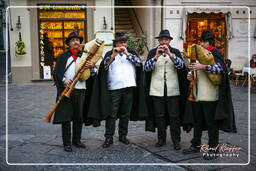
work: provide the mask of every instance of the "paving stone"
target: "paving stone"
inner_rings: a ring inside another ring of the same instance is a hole
[[[13,163],[28,162],[34,163],[38,162],[45,163],[83,163],[87,162],[102,163],[106,162],[113,163],[144,163],[165,164],[177,162],[180,163],[188,162],[190,165],[181,166],[118,166],[114,167],[108,166],[10,166],[6,165],[4,157],[0,158],[0,170],[27,170],[25,171],[36,170],[82,170],[157,170],[212,170],[217,169],[226,171],[232,169],[240,170],[244,169],[253,169],[256,165],[256,146],[251,144],[251,164],[246,168],[246,166],[194,166],[193,163],[210,163],[202,159],[202,157],[196,155],[187,156],[178,151],[173,150],[168,128],[167,145],[160,148],[153,147],[157,140],[157,133],[145,132],[145,123],[141,121],[129,123],[129,128],[128,139],[133,143],[127,146],[118,141],[118,131],[116,130],[114,138],[114,143],[110,148],[104,149],[101,146],[104,140],[105,126],[105,122],[102,122],[100,127],[95,128],[91,127],[83,127],[82,140],[88,148],[82,150],[74,147],[74,152],[68,153],[63,151],[60,125],[49,124],[42,122],[42,118],[48,111],[54,103],[56,92],[55,88],[48,82],[41,83],[21,84],[18,85],[14,84],[9,84],[8,116],[8,126],[9,140],[8,144],[9,150],[8,161]],[[220,132],[220,143],[225,143],[237,145],[243,148],[238,159],[217,158],[213,163],[234,162],[246,162],[248,154],[248,110],[247,87],[232,86],[233,99],[236,117],[238,133],[234,134]],[[5,87],[0,87],[0,115],[2,119],[0,121],[0,152],[5,152],[5,102],[4,95]],[[181,139],[181,145],[183,149],[189,147],[193,132],[188,133],[182,132]],[[251,142],[256,141],[256,115],[251,114]],[[202,143],[207,143],[208,139],[207,132],[203,132]],[[256,93],[251,93],[251,104],[255,104],[256,102]],[[256,111],[256,105],[251,105],[251,111]]]
[[[24,141],[32,138],[36,136],[33,135],[19,134],[8,134],[8,141],[13,141],[24,142]],[[2,135],[1,137],[0,135],[0,140],[6,140],[6,135]]]
[[[237,166],[225,168],[220,170],[221,171],[255,171],[256,169],[256,167],[252,165],[248,165],[246,166]]]
[[[248,156],[247,154],[241,151],[237,152],[234,153],[239,154],[239,156],[237,157],[219,157],[213,160],[205,160],[201,157],[184,161],[184,163],[201,163],[208,164],[203,166],[202,167],[198,165],[188,166],[187,167],[187,168],[195,170],[216,170],[224,167],[223,165],[222,167],[221,163],[230,163],[228,164],[232,166],[232,163],[237,163],[244,164],[248,162],[247,158]],[[211,163],[216,164],[220,164],[220,165],[207,165]],[[224,166],[227,167],[231,167],[229,166]],[[201,156],[203,155],[202,153]]]

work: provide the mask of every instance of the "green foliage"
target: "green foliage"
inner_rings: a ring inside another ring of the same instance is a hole
[[[147,41],[146,34],[144,34],[138,37],[135,37],[131,34],[133,33],[127,33],[128,38],[129,36],[128,43],[128,47],[133,50],[137,52],[139,55],[143,55],[144,53],[145,48],[147,44]]]
[[[18,55],[22,55],[26,54],[25,49],[24,51],[25,45],[25,43],[23,41],[19,40],[16,42],[16,52],[15,50],[16,56]]]

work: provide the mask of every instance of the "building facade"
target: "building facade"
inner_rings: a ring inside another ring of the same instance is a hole
[[[211,1],[201,0],[200,1],[184,0],[177,2],[177,6],[180,5],[190,7],[176,8],[170,1],[166,0],[164,5],[169,8],[164,9],[163,22],[163,26],[166,28],[170,28],[172,35],[175,35],[174,44],[180,49],[186,50],[192,43],[198,43],[197,37],[200,37],[202,30],[211,30],[215,36],[216,41],[215,42],[216,46],[221,52],[225,59],[230,59],[232,62],[232,67],[236,70],[241,70],[244,66],[248,65],[248,59],[250,59],[252,55],[256,53],[256,39],[255,35],[256,23],[256,1],[252,0],[247,0],[243,1],[239,0],[215,0]],[[180,27],[175,27],[175,25]]]
[[[153,8],[135,9],[140,22],[142,22],[143,30],[147,32],[151,43],[151,48],[156,45],[157,41],[154,41],[154,37],[158,34],[160,29],[168,29],[173,37],[171,45],[177,48],[181,51],[187,51],[188,47],[193,43],[198,43],[198,38],[203,30],[211,30],[214,34],[216,38],[216,46],[222,53],[225,59],[229,59],[232,60],[232,67],[236,70],[241,70],[244,66],[248,65],[248,59],[250,59],[252,55],[256,53],[256,0],[211,0],[213,1],[205,0],[165,0],[159,1],[155,0],[149,1],[137,1],[133,0],[132,4],[136,6],[140,5],[149,6],[160,6],[164,8],[159,8],[151,9]],[[147,16],[151,16],[152,20],[146,20]]]
[[[17,83],[26,83],[32,81],[51,79],[49,76],[56,62],[58,56],[65,51],[67,47],[64,42],[69,33],[75,31],[84,38],[84,43],[95,38],[95,34],[99,32],[114,32],[113,28],[114,20],[113,8],[92,8],[95,6],[111,6],[114,1],[112,0],[60,0],[56,1],[48,0],[10,0],[9,16],[10,22],[9,26],[10,40],[10,53],[11,64],[12,82]],[[25,47],[21,52],[17,53],[17,41],[24,43]],[[105,51],[112,47],[110,46],[106,46]],[[47,72],[48,76],[44,74]]]
[[[106,37],[108,33],[113,33],[116,31],[125,31],[134,32],[138,36],[142,34],[147,34],[147,49],[144,56],[147,56],[147,50],[157,46],[157,41],[155,38],[159,33],[161,29],[169,29],[173,38],[171,45],[177,48],[181,51],[187,51],[192,43],[198,43],[197,39],[200,35],[202,31],[208,29],[212,31],[217,39],[216,45],[220,50],[226,59],[232,59],[232,67],[237,70],[241,70],[247,63],[252,54],[256,53],[256,0],[253,0],[159,0],[75,0],[10,0],[10,5],[16,8],[10,7],[8,13],[9,29],[10,58],[12,82],[19,83],[48,79],[45,75],[46,71],[52,70],[59,54],[66,50],[64,41],[68,34],[73,31],[77,31],[80,35],[84,37],[85,42],[93,39],[99,33],[104,32]],[[24,50],[26,54],[16,55],[17,49],[16,42],[20,40],[24,41],[25,46]],[[129,6],[126,11],[121,11],[119,6]],[[107,37],[110,41],[110,45],[105,47],[105,52],[111,48],[111,38]],[[248,48],[250,44],[250,53],[248,53]],[[63,6],[58,8],[55,6]],[[134,6],[134,8],[129,7]]]

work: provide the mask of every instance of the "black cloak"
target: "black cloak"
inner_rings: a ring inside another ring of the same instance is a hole
[[[69,51],[65,52],[58,57],[57,62],[55,66],[55,68],[53,72],[53,79],[55,83],[57,90],[57,95],[56,100],[57,102],[58,98],[62,92],[65,88],[62,80],[63,80],[65,70],[67,61],[70,56],[72,55],[71,51],[67,50]],[[67,121],[72,121],[73,113],[73,107],[70,98],[64,97],[57,108],[54,115],[53,124],[60,124]],[[92,89],[93,81],[93,77],[91,77],[87,80],[86,81],[85,100],[83,116],[83,122],[84,122],[86,126],[92,124],[92,120],[91,120],[87,117]],[[83,52],[79,52],[77,56],[77,57],[81,57]]]
[[[88,116],[91,118],[98,120],[104,120],[111,114],[112,110],[111,111],[112,106],[110,92],[108,89],[107,81],[108,77],[108,70],[105,70],[104,65],[104,59],[107,57],[112,55],[112,50],[106,53],[105,56],[100,65],[98,75],[95,77],[94,82],[91,101]],[[131,121],[145,120],[148,114],[146,105],[144,89],[144,84],[143,86],[144,81],[143,66],[142,66],[137,67],[136,65],[136,82],[137,86],[134,89],[134,96],[132,108],[130,118]],[[138,56],[135,52],[129,49],[128,48],[128,52],[134,54]]]
[[[187,100],[188,84],[189,83],[187,79],[186,80],[187,74],[187,70],[184,64],[184,67],[181,69],[177,69],[178,78],[179,84],[180,93],[179,100],[179,110],[180,124],[184,126],[182,123],[184,114],[185,105]],[[147,120],[146,121],[146,131],[150,131],[155,132],[156,125],[155,122],[153,106],[152,98],[149,96],[150,88],[151,81],[152,71],[148,71],[150,72],[145,72],[146,77],[145,81],[146,88],[145,86],[146,91],[149,116]],[[179,50],[169,46],[170,52],[174,53],[177,57],[182,58]],[[154,57],[156,54],[157,48],[153,48],[155,49],[150,50],[149,55],[148,53],[147,61]],[[170,119],[166,118],[167,125],[166,126],[169,124],[169,120]],[[167,115],[164,116],[168,117]]]
[[[222,68],[223,68],[222,81],[220,85],[219,86],[219,98],[217,102],[217,105],[215,113],[215,118],[218,122],[219,130],[221,130],[227,132],[231,132],[236,133],[237,131],[235,121],[234,109],[233,106],[231,92],[228,71],[221,54],[217,49],[213,49],[209,51],[213,54],[215,62],[219,62],[220,63]],[[192,103],[188,101],[187,100],[186,111],[183,122],[187,127],[186,131],[188,132],[190,131],[194,124],[194,116],[191,104]],[[205,124],[204,129],[205,130],[206,129],[206,125]]]

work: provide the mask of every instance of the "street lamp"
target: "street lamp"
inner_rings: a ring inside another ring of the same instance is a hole
[[[103,29],[106,30],[107,28],[107,26],[105,16],[103,18]]]
[[[18,20],[16,24],[16,28],[18,29],[22,29],[21,28],[20,16],[18,16]]]

